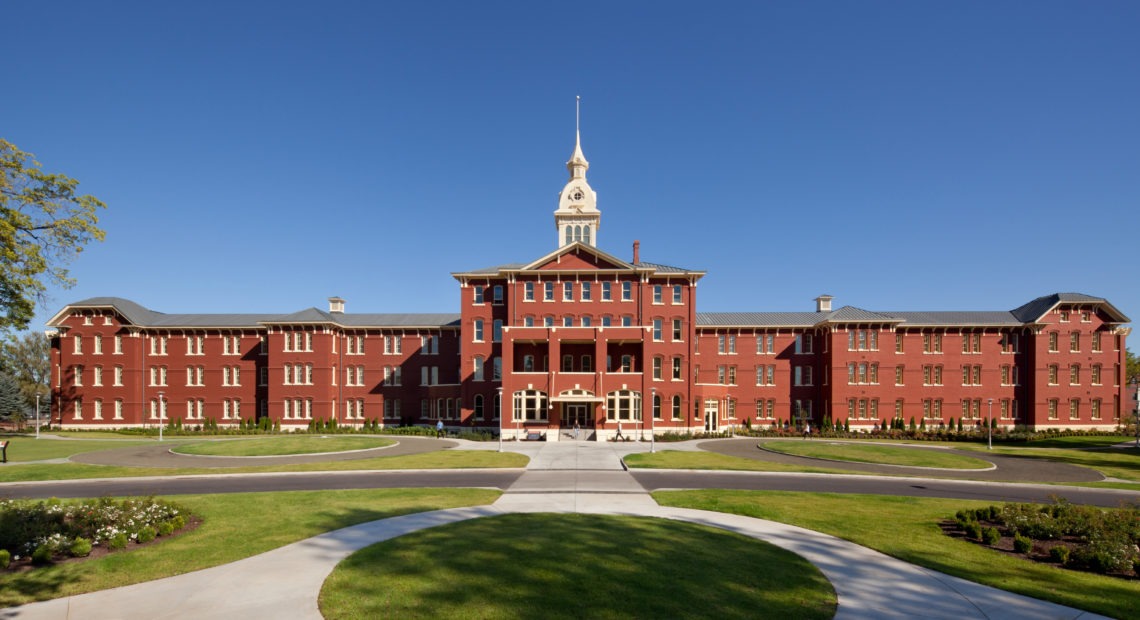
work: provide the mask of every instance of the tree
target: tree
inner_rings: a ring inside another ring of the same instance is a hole
[[[11,335],[0,343],[0,372],[9,376],[15,381],[27,411],[34,411],[37,392],[41,394],[41,406],[46,408],[50,397],[49,383],[50,377],[50,340],[39,332],[25,332],[19,336]]]
[[[0,373],[0,418],[5,419],[10,419],[20,422],[25,418],[27,409],[24,401],[21,395],[16,381],[10,376],[5,373]]]
[[[39,162],[4,139],[0,139],[0,330],[26,328],[33,317],[36,303],[45,301],[46,281],[67,288],[74,284],[65,266],[91,241],[103,241],[105,234],[98,226],[97,210],[106,205],[91,195],[76,195],[77,181],[63,175],[43,172]]]
[[[1126,350],[1126,381],[1130,383],[1132,379],[1140,379],[1140,358],[1130,350]]]

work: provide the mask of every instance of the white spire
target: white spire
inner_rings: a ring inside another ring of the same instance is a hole
[[[586,170],[588,170],[589,164],[585,158],[581,148],[580,129],[580,96],[576,96],[576,140],[574,150],[570,159],[566,164],[568,169],[571,173],[571,179],[579,178],[584,179]]]
[[[562,246],[579,241],[596,247],[598,230],[600,227],[600,213],[596,207],[596,194],[586,181],[586,174],[589,164],[585,158],[581,148],[580,127],[580,95],[576,100],[575,145],[571,158],[566,164],[571,176],[560,194],[558,208],[555,212],[555,223],[558,234],[558,246]]]

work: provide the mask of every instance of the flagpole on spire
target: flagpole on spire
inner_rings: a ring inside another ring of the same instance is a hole
[[[580,133],[580,96],[576,96],[576,133]]]

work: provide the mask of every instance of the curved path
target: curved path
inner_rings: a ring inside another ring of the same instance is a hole
[[[517,512],[568,512],[646,516],[682,520],[717,527],[758,538],[801,555],[820,568],[838,592],[838,619],[930,618],[965,619],[1022,618],[1101,618],[1095,615],[998,590],[908,564],[851,543],[824,534],[774,522],[720,513],[658,506],[620,461],[629,452],[646,450],[644,446],[571,443],[523,444],[508,447],[532,457],[529,466],[493,505],[416,514],[376,521],[331,532],[230,564],[155,581],[2,610],[3,616],[32,620],[78,618],[98,620],[117,618],[211,618],[266,617],[288,620],[315,620],[321,617],[317,604],[320,588],[330,572],[350,553],[373,543],[421,529],[461,520]]]
[[[890,444],[891,447],[930,450],[936,449],[949,453],[991,462],[997,467],[989,470],[960,470],[948,471],[917,467],[891,466],[845,461],[835,461],[795,456],[757,448],[758,444],[764,441],[804,441],[800,440],[767,440],[755,438],[704,441],[697,444],[700,449],[736,457],[808,467],[821,467],[876,474],[914,476],[930,478],[1016,482],[1041,482],[1064,483],[1097,482],[1105,480],[1101,474],[1091,469],[1041,459],[1000,455],[957,449],[918,445]],[[866,443],[835,441],[824,439],[812,439],[816,443]]]

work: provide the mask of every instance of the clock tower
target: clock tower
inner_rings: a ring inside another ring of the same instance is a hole
[[[570,179],[560,193],[558,209],[553,213],[558,237],[558,248],[579,241],[594,247],[597,243],[597,233],[600,226],[600,213],[596,206],[596,194],[589,185],[586,179],[586,172],[589,165],[582,152],[580,140],[580,131],[576,130],[576,141],[573,153],[566,165],[570,173]]]

